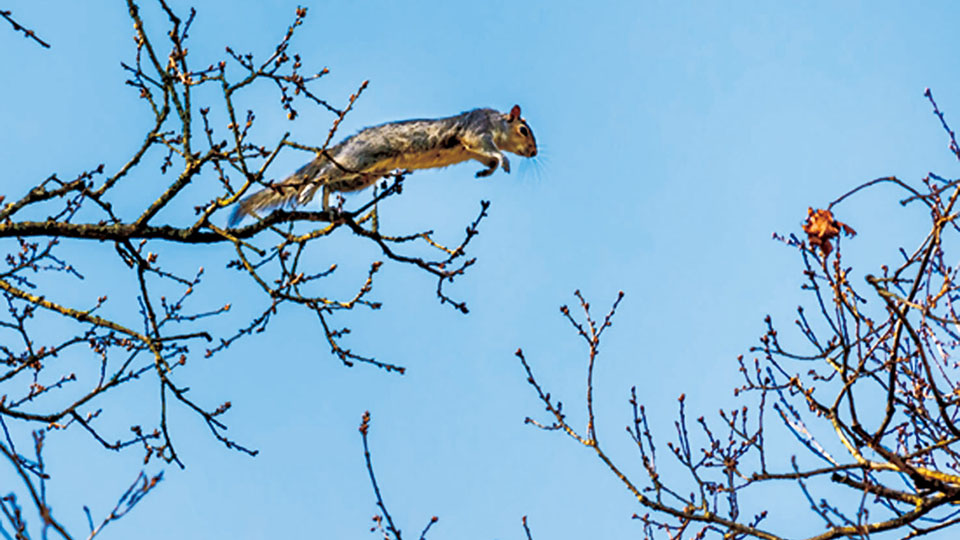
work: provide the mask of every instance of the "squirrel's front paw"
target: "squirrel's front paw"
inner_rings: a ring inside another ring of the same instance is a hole
[[[477,172],[476,175],[477,178],[486,177],[491,175],[496,169],[496,167],[485,169],[484,169]]]
[[[504,156],[502,159],[502,167],[505,172],[509,174],[511,172],[510,163],[508,159]]]

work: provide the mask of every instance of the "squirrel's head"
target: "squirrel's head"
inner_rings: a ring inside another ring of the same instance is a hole
[[[521,117],[521,110],[519,105],[514,105],[508,114],[504,115],[508,129],[506,144],[500,145],[501,149],[526,157],[533,157],[537,155],[537,144],[532,130],[524,118]]]

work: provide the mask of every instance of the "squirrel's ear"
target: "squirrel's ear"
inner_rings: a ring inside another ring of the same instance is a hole
[[[514,121],[520,118],[521,114],[521,110],[519,105],[514,105],[511,110],[509,115],[509,119],[510,121]]]

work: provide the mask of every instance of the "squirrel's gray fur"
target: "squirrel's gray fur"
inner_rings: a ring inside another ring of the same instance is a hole
[[[515,105],[508,114],[487,108],[470,110],[459,115],[437,119],[418,119],[387,123],[366,128],[328,149],[325,155],[320,155],[281,182],[265,188],[240,201],[228,222],[231,228],[245,216],[288,204],[302,205],[311,201],[320,187],[323,191],[322,209],[329,210],[329,193],[362,190],[393,171],[443,167],[473,159],[488,167],[476,173],[477,177],[489,176],[501,166],[509,174],[510,166],[504,151],[527,157],[537,156],[537,146],[532,130],[520,114],[520,107]]]

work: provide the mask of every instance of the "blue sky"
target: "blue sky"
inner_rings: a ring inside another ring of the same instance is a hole
[[[373,414],[371,442],[378,478],[391,511],[409,536],[435,515],[441,517],[428,538],[519,539],[521,515],[528,515],[535,538],[630,538],[641,534],[629,495],[589,452],[565,437],[523,426],[523,418],[543,412],[511,352],[522,346],[545,384],[577,413],[584,382],[584,350],[557,310],[579,288],[601,312],[622,288],[627,295],[603,346],[598,378],[600,433],[616,458],[642,473],[623,428],[629,420],[628,391],[635,384],[665,444],[671,433],[678,395],[685,391],[690,409],[708,415],[733,402],[737,357],[757,341],[767,312],[787,323],[802,295],[797,253],[771,240],[772,232],[797,232],[809,206],[822,206],[859,182],[890,174],[914,182],[930,171],[956,176],[945,138],[922,93],[929,86],[950,118],[960,119],[955,3],[884,2],[306,2],[310,14],[293,43],[309,71],[332,70],[316,88],[321,96],[341,105],[364,79],[371,84],[343,125],[342,135],[386,120],[445,116],[476,107],[520,104],[543,149],[533,164],[514,156],[514,172],[475,180],[476,163],[412,175],[401,194],[382,209],[382,226],[400,234],[428,228],[453,241],[486,199],[493,204],[472,249],[480,262],[450,289],[472,309],[465,317],[435,301],[433,280],[409,269],[386,264],[373,293],[385,305],[381,312],[348,314],[351,347],[409,368],[403,377],[362,366],[347,369],[328,353],[314,318],[293,309],[279,316],[269,331],[183,373],[198,396],[235,405],[226,418],[232,436],[262,452],[255,459],[225,450],[191,414],[174,417],[174,436],[187,469],[166,468],[166,481],[133,514],[110,527],[103,538],[363,538],[375,509],[356,428],[365,409]],[[53,172],[66,178],[102,162],[116,170],[141,142],[150,118],[119,67],[133,57],[132,27],[123,4],[8,1],[4,5],[54,46],[45,51],[5,28],[0,33],[0,54],[5,66],[0,92],[0,194],[16,197]],[[53,496],[61,519],[82,529],[81,500],[103,515],[140,466],[140,454],[110,455],[78,431],[50,439]],[[226,45],[264,57],[293,18],[296,1],[200,2],[189,49],[195,66],[215,62]],[[865,274],[919,241],[922,211],[896,211],[896,193],[879,189],[837,210],[860,233],[846,248]],[[222,248],[164,248],[164,257],[179,268],[207,265],[209,302],[229,299],[240,317],[264,302],[253,284],[211,264],[225,256]],[[273,141],[289,129],[300,142],[317,145],[326,135],[332,117],[303,105],[298,122],[287,122],[270,91],[248,93],[244,105],[258,109],[258,136]],[[314,253],[316,267],[364,268],[376,255],[369,245],[344,235]],[[75,252],[89,281],[56,286],[49,294],[82,300],[118,275],[90,252]],[[136,177],[136,191],[161,190],[156,155]],[[797,504],[776,518],[808,527],[814,517]],[[284,153],[273,170],[281,177],[303,164],[302,154]],[[154,389],[143,385],[113,399],[150,404]],[[145,0],[148,22],[157,35],[164,29],[155,9]],[[785,484],[779,497],[799,497],[797,488]],[[238,317],[223,322],[222,333],[242,323]],[[12,480],[2,468],[0,487]]]

